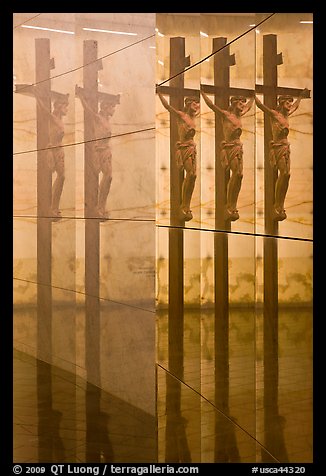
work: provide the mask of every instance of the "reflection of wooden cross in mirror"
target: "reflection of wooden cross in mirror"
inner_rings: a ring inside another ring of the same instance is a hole
[[[50,58],[50,39],[35,39],[35,46],[36,50],[35,57],[35,66],[36,70],[35,81],[36,85],[20,84],[16,84],[15,92],[21,94],[37,98],[37,115],[36,117],[37,129],[37,208],[39,217],[49,216],[53,215],[51,208],[52,197],[52,172],[48,162],[48,157],[51,139],[50,138],[50,125],[49,120],[51,113],[51,101],[55,102],[59,100],[67,101],[68,95],[51,90],[50,70],[55,68],[54,62],[54,58]]]
[[[269,236],[264,238],[264,326],[263,330],[264,336],[264,404],[265,412],[264,416],[265,428],[270,428],[272,422],[273,426],[278,418],[278,328],[278,247],[277,239]],[[290,95],[297,98],[303,90],[277,86],[278,81],[277,66],[283,64],[282,53],[277,54],[277,35],[269,34],[263,36],[263,85],[256,85],[255,89],[258,94],[264,94],[264,104],[271,109],[276,109],[278,95]],[[272,130],[269,118],[265,114],[264,123],[264,175],[265,229],[267,235],[278,236],[278,222],[273,216],[275,192],[275,187],[278,176],[277,171],[270,163],[270,142],[272,138]],[[272,451],[280,441],[274,439],[273,433],[266,431],[265,438],[265,445]],[[266,453],[262,452],[263,462],[266,457]]]
[[[186,67],[190,66],[190,56],[185,57],[185,38],[180,37],[170,38],[170,75],[169,86],[157,86],[157,91],[165,95],[170,95],[170,100],[169,105],[178,111],[183,111],[184,107],[184,100],[186,96],[200,99],[199,90],[184,87],[184,77],[183,72]],[[184,169],[180,170],[177,165],[176,156],[176,144],[180,139],[178,129],[178,119],[175,115],[170,113],[170,201],[171,205],[170,220],[171,225],[176,226],[184,226],[185,220],[180,213],[180,206],[182,202],[183,188],[186,193],[187,180],[191,180],[188,172],[184,178]],[[193,191],[194,181],[190,186]]]
[[[217,407],[227,413],[229,412],[229,290],[228,233],[214,233],[214,241],[215,323],[214,341],[215,345],[215,403]],[[227,44],[227,39],[223,37],[213,38],[214,66],[214,85],[201,85],[201,90],[205,93],[214,95],[215,103],[220,109],[227,110],[229,106],[230,96],[254,97],[254,90],[230,87],[230,67],[236,64],[234,54],[230,55],[230,48]],[[220,144],[225,139],[223,131],[222,122],[215,111],[215,228],[218,230],[231,231],[231,220],[227,219],[226,210],[230,172],[222,165]],[[215,454],[215,461],[228,461],[230,449],[226,445],[225,434],[229,432],[229,439],[235,439],[230,424],[226,424],[225,432],[221,434],[221,419],[217,416],[215,421],[216,429]],[[237,449],[233,448],[235,457]]]
[[[101,59],[97,59],[97,42],[93,40],[86,40],[84,43],[84,49],[83,88],[76,86],[76,96],[79,96],[84,107],[84,138],[85,142],[84,155],[84,178],[85,200],[85,218],[99,217],[98,205],[99,201],[99,164],[95,165],[97,158],[95,154],[100,155],[102,148],[104,153],[108,143],[110,131],[107,138],[99,138],[98,145],[94,145],[96,133],[94,130],[94,115],[98,115],[98,104],[106,100],[115,105],[119,103],[119,95],[114,95],[98,91],[98,71],[103,68]],[[102,170],[103,174],[102,181],[100,187],[109,189],[112,179],[111,174],[107,171]],[[108,191],[105,195],[105,202]],[[104,184],[103,180],[108,182]]]

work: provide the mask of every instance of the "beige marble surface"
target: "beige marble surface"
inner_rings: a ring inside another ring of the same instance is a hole
[[[37,217],[37,143],[35,98],[14,93],[14,153],[13,160],[14,250],[13,263],[14,285],[14,348],[75,374],[150,415],[157,415],[159,461],[165,463],[167,434],[166,403],[172,390],[167,386],[169,363],[168,348],[169,244],[170,186],[169,115],[155,94],[155,84],[169,78],[169,38],[176,36],[186,37],[186,51],[192,65],[199,63],[184,74],[185,85],[198,90],[201,84],[213,84],[213,60],[199,62],[211,53],[212,38],[222,36],[231,41],[230,53],[235,55],[236,65],[231,67],[230,85],[251,89],[262,82],[262,39],[264,34],[276,34],[284,63],[278,67],[280,86],[311,89],[311,99],[303,100],[297,112],[290,118],[291,176],[285,206],[289,217],[279,225],[278,250],[279,344],[279,413],[287,420],[283,436],[292,461],[310,461],[312,457],[311,426],[313,244],[313,84],[312,25],[300,24],[300,19],[311,19],[311,14],[276,14],[257,29],[232,42],[270,14],[188,14],[120,13],[40,14],[16,13],[14,17],[14,84],[35,82],[35,38],[48,38],[55,67],[52,71],[51,85],[54,90],[69,94],[68,112],[64,119],[65,180],[60,204],[63,218],[55,222]],[[254,107],[243,119],[244,175],[238,203],[241,218],[234,223],[228,240],[230,377],[229,397],[230,415],[241,427],[231,424],[227,417],[219,438],[235,437],[242,462],[260,461],[262,446],[270,442],[264,423],[263,339],[264,259],[264,172],[263,113]],[[212,406],[215,396],[214,367],[215,345],[213,308],[215,304],[214,259],[215,212],[214,115],[201,100],[201,114],[196,120],[198,172],[192,203],[194,217],[184,230],[184,374],[178,383],[181,394],[180,414],[187,420],[186,438],[193,461],[214,462],[215,435],[213,429],[219,410]],[[98,91],[121,95],[111,122],[113,180],[107,203],[110,219],[102,222],[85,220],[85,158],[83,109],[75,94],[75,85],[83,85],[83,41],[96,39],[102,64],[98,77]],[[131,36],[87,31],[82,28],[109,29],[137,33]],[[28,25],[70,31],[75,34],[22,28],[23,21]],[[94,294],[86,290],[85,265],[92,285]],[[271,448],[271,461],[284,457]],[[90,240],[89,223],[93,230],[94,241]],[[155,376],[156,362],[162,365]]]

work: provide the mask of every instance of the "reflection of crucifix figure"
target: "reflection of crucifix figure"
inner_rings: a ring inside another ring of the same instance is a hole
[[[110,117],[113,113],[114,109],[114,105],[119,104],[120,95],[114,95],[98,91],[98,71],[103,68],[101,59],[97,59],[97,52],[98,46],[96,41],[92,40],[85,40],[83,54],[84,63],[83,74],[83,88],[76,86],[76,94],[81,101],[84,108],[84,133],[85,145],[84,160],[85,164],[84,173],[85,199],[85,218],[99,217],[101,219],[107,218],[107,214],[105,210],[106,202],[112,180],[111,167],[111,152],[109,144],[111,133]],[[103,176],[99,187],[99,175],[101,171]],[[99,113],[98,111],[98,105],[99,101],[101,105]]]
[[[199,99],[195,97],[187,97],[185,100],[185,106],[183,111],[177,110],[169,104],[160,92],[158,92],[159,97],[163,105],[170,113],[175,115],[178,119],[178,129],[179,139],[176,143],[176,149],[175,156],[178,168],[181,170],[185,170],[186,174],[182,186],[182,201],[180,207],[180,219],[187,221],[191,220],[193,217],[190,207],[190,203],[194,188],[196,179],[196,157],[197,153],[196,149],[196,145],[193,139],[196,131],[195,118],[198,115],[200,106]]]
[[[242,131],[242,127],[241,116],[245,115],[250,109],[255,98],[251,98],[247,104],[245,96],[233,96],[230,101],[231,103],[227,110],[221,108],[214,104],[202,90],[201,93],[207,105],[216,113],[221,117],[224,139],[221,143],[220,159],[224,169],[232,172],[231,178],[229,179],[227,187],[227,200],[225,208],[225,220],[235,221],[240,218],[237,208],[237,202],[243,176],[243,147],[240,138]]]
[[[285,198],[288,188],[290,176],[290,145],[287,138],[289,131],[289,122],[288,117],[298,109],[300,102],[303,97],[308,97],[309,91],[305,88],[300,94],[298,98],[295,102],[293,96],[289,95],[280,95],[278,98],[278,106],[275,110],[264,105],[256,96],[255,100],[258,107],[269,116],[271,121],[272,139],[270,143],[269,153],[270,163],[272,167],[277,169],[278,175],[275,186],[275,192],[273,218],[278,221],[284,220],[287,216],[285,212],[284,205]]]
[[[69,94],[64,94],[51,90],[50,77],[50,70],[54,68],[54,59],[50,57],[50,43],[48,39],[35,39],[36,51],[36,85],[22,84],[16,84],[16,88],[15,92],[36,98],[37,106],[37,139],[38,161],[37,168],[38,212],[38,216],[52,216],[56,222],[61,217],[61,213],[59,209],[59,204],[62,193],[64,181],[64,148],[62,144],[64,133],[64,124],[62,118],[67,112],[68,100]],[[52,187],[52,173],[56,172],[56,177]]]
[[[21,84],[16,86],[16,92],[32,96],[36,98],[39,113],[41,113],[45,124],[48,122],[49,126],[42,139],[46,138],[47,142],[42,147],[43,151],[46,155],[46,164],[48,169],[52,173],[56,172],[56,177],[53,184],[49,209],[42,212],[46,215],[50,215],[56,221],[61,218],[61,212],[59,209],[59,205],[62,193],[65,178],[64,149],[62,143],[64,135],[64,125],[62,117],[67,114],[68,100],[69,94],[64,94],[50,91],[50,94],[46,94],[41,90],[39,86],[33,86]],[[51,104],[53,101],[53,109],[51,112]]]
[[[49,137],[50,141],[48,145],[48,164],[52,173],[56,172],[57,175],[52,187],[52,197],[51,212],[52,216],[59,218],[61,217],[61,212],[59,209],[59,204],[62,193],[65,178],[64,149],[62,146],[62,140],[64,136],[64,126],[62,117],[67,114],[68,100],[69,94],[54,99],[53,106],[53,111],[49,112],[43,99],[39,93],[37,87],[34,90],[37,103],[44,112],[49,118]]]
[[[111,148],[109,143],[111,135],[111,125],[110,118],[114,115],[115,107],[119,102],[119,95],[117,96],[104,98],[100,103],[100,108],[99,112],[95,112],[92,108],[89,101],[86,96],[84,90],[76,85],[76,96],[80,99],[83,106],[88,112],[92,121],[93,133],[95,141],[92,143],[93,147],[93,154],[92,156],[93,164],[96,174],[102,173],[102,178],[99,185],[98,202],[96,211],[99,218],[108,218],[108,212],[105,210],[107,198],[110,190],[112,179],[112,155]]]

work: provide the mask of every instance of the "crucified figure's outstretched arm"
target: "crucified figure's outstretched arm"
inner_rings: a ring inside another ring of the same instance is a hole
[[[171,113],[175,115],[180,118],[182,118],[182,112],[176,109],[169,104],[162,94],[163,93],[157,92],[158,95],[164,107]]]
[[[83,88],[80,87],[76,85],[75,88],[75,95],[80,99],[83,106],[85,110],[87,110],[93,117],[93,118],[97,117],[97,113],[91,108],[86,98],[84,93]]]
[[[295,102],[293,102],[292,106],[288,113],[288,115],[290,115],[297,110],[299,106],[302,99],[306,97],[309,97],[309,91],[306,87],[305,89],[301,91],[300,95]]]
[[[201,90],[201,94],[204,100],[208,106],[210,108],[221,116],[226,117],[226,111],[222,109],[211,101],[207,95]]]
[[[260,101],[256,95],[255,95],[254,99],[257,106],[260,109],[264,112],[271,116],[275,115],[274,114],[274,110],[268,107]]]

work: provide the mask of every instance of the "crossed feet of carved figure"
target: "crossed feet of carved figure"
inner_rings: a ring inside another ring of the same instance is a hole
[[[286,209],[274,208],[273,213],[273,220],[276,221],[282,221],[286,219],[287,217],[285,210]]]
[[[193,218],[192,211],[188,208],[184,207],[180,207],[180,209],[179,216],[180,220],[189,221]]]
[[[237,209],[232,209],[232,210],[226,207],[224,215],[225,221],[235,221],[239,219],[239,214]]]

